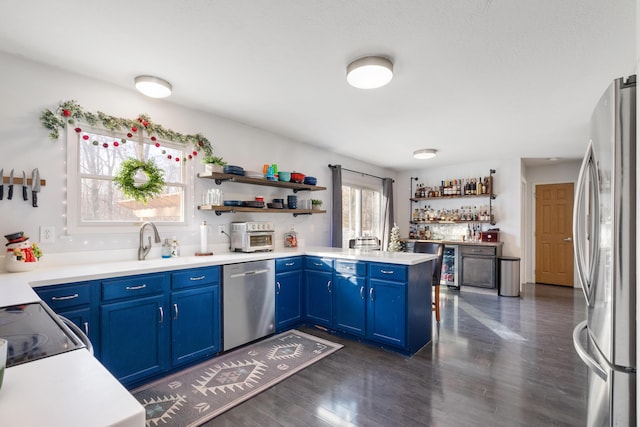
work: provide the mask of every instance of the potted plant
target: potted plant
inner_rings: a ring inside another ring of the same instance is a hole
[[[321,208],[323,202],[321,201],[323,200],[315,199],[311,199],[312,209],[316,210]]]
[[[217,156],[209,155],[202,158],[202,162],[205,166],[205,172],[216,172],[223,173],[223,167],[228,163],[222,159],[224,158]]]

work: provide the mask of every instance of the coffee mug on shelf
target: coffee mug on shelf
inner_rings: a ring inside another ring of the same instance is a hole
[[[289,195],[288,197],[287,195],[287,207],[290,209],[297,209],[297,196],[293,195]]]

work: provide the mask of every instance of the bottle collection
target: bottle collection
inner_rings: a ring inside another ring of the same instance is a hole
[[[440,185],[434,186],[426,186],[423,184],[418,184],[415,193],[415,198],[457,197],[462,196],[469,196],[492,195],[492,176],[485,176],[485,177],[461,179],[453,179],[441,181]]]
[[[488,221],[493,222],[493,216],[488,205],[484,205],[482,206],[463,206],[458,209],[435,209],[430,206],[423,208],[415,208],[412,214],[412,223],[443,222],[474,221]]]

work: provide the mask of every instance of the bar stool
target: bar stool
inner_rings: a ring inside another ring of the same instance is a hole
[[[444,243],[428,242],[415,242],[414,247],[414,253],[425,253],[437,255],[437,259],[432,261],[432,272],[431,283],[434,290],[434,300],[432,304],[432,311],[435,311],[436,315],[436,322],[440,322],[440,300],[439,296],[440,292],[440,284],[444,250]]]

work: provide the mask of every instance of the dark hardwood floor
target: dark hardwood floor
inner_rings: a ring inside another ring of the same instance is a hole
[[[411,358],[339,337],[309,327],[301,330],[344,344],[343,349],[209,422],[205,426],[578,426],[585,425],[586,403],[586,368],[575,353],[572,342],[572,330],[586,315],[584,298],[578,289],[528,284],[519,298],[498,297],[496,293],[477,289],[454,291],[444,288],[441,293],[442,320],[439,326],[434,326],[432,342]]]

